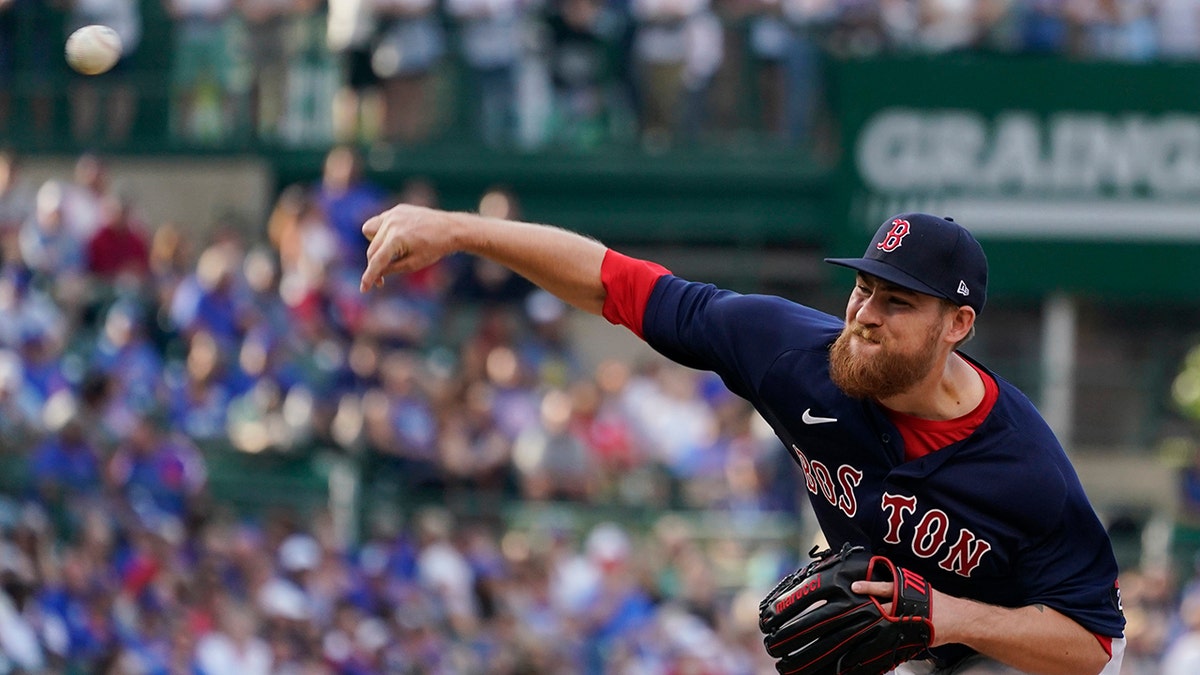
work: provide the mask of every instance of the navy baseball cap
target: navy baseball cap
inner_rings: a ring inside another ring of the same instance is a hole
[[[862,258],[826,258],[826,262],[863,272],[908,289],[946,299],[960,306],[971,306],[978,315],[985,305],[987,288],[987,259],[980,244],[969,231],[949,218],[943,218],[921,213],[907,213],[888,218],[877,231]]]

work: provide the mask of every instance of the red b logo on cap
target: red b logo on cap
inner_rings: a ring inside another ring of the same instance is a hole
[[[903,238],[909,234],[911,230],[910,223],[906,220],[897,218],[892,221],[891,228],[881,242],[876,245],[877,249],[887,252],[891,252],[900,247],[902,243]]]

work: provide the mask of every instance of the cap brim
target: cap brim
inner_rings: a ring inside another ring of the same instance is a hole
[[[865,258],[826,258],[824,262],[848,268],[877,277],[907,289],[936,297],[949,299],[946,295],[912,276],[885,262],[880,260]]]

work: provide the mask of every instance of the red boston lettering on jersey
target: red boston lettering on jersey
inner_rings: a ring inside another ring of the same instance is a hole
[[[826,499],[832,504],[836,505],[835,485],[828,469],[823,463],[817,460],[810,460],[813,474],[822,493]]]
[[[892,221],[890,229],[883,239],[876,245],[877,249],[887,252],[891,252],[900,247],[902,243],[903,238],[909,234],[911,230],[909,221],[897,218]]]
[[[844,465],[838,468],[838,480],[842,490],[842,494],[838,499],[837,506],[849,517],[855,517],[857,510],[857,504],[855,496],[855,488],[860,484],[863,477],[863,472],[848,465]]]
[[[947,530],[949,526],[949,518],[945,512],[937,509],[932,509],[926,513],[916,527],[912,548],[915,554],[923,558],[932,557],[945,542]]]
[[[900,544],[900,528],[904,521],[905,513],[914,513],[917,502],[916,497],[895,495],[890,493],[884,493],[882,500],[882,508],[887,515],[888,525],[888,531],[884,539],[885,543]]]
[[[939,563],[940,567],[948,571],[952,571],[967,578],[978,567],[984,554],[991,549],[991,545],[986,541],[977,538],[972,532],[964,528],[960,532],[958,539],[951,547],[946,557]]]
[[[840,465],[835,472],[831,472],[825,464],[817,460],[809,460],[794,443],[791,448],[796,459],[800,465],[805,481],[805,486],[811,494],[823,496],[828,503],[842,511],[847,517],[855,517],[857,513],[857,500],[854,489],[861,483],[864,473],[851,465]],[[836,474],[836,484],[834,479]]]
[[[813,494],[817,494],[817,487],[816,480],[813,475],[810,462],[802,452],[794,444],[792,448],[798,461],[800,464],[805,481],[805,485],[808,491]]]
[[[950,515],[939,509],[930,509],[923,514],[913,529],[910,546],[914,554],[922,558],[930,558],[946,547],[951,529]],[[960,528],[957,540],[949,546],[939,564],[942,569],[968,577],[978,568],[985,554],[992,549],[991,544],[965,528]],[[884,493],[881,502],[881,508],[887,520],[888,529],[883,542],[890,544],[902,544],[902,529],[909,516],[917,513],[919,504],[917,497]]]

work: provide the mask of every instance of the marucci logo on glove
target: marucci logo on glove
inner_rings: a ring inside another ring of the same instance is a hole
[[[931,621],[930,589],[923,577],[913,571],[897,567],[885,557],[869,555],[863,548],[845,544],[839,553],[828,550],[816,555],[818,559],[784,578],[760,604],[760,627],[768,653],[777,659],[776,668],[783,675],[882,675],[905,661],[922,657],[933,640],[934,630]],[[892,581],[894,590],[889,609],[878,598],[857,594],[850,590],[851,583],[859,580]]]
[[[775,611],[779,613],[784,611],[790,606],[798,600],[820,588],[821,579],[820,575],[813,577],[811,581],[803,585],[776,603]]]

